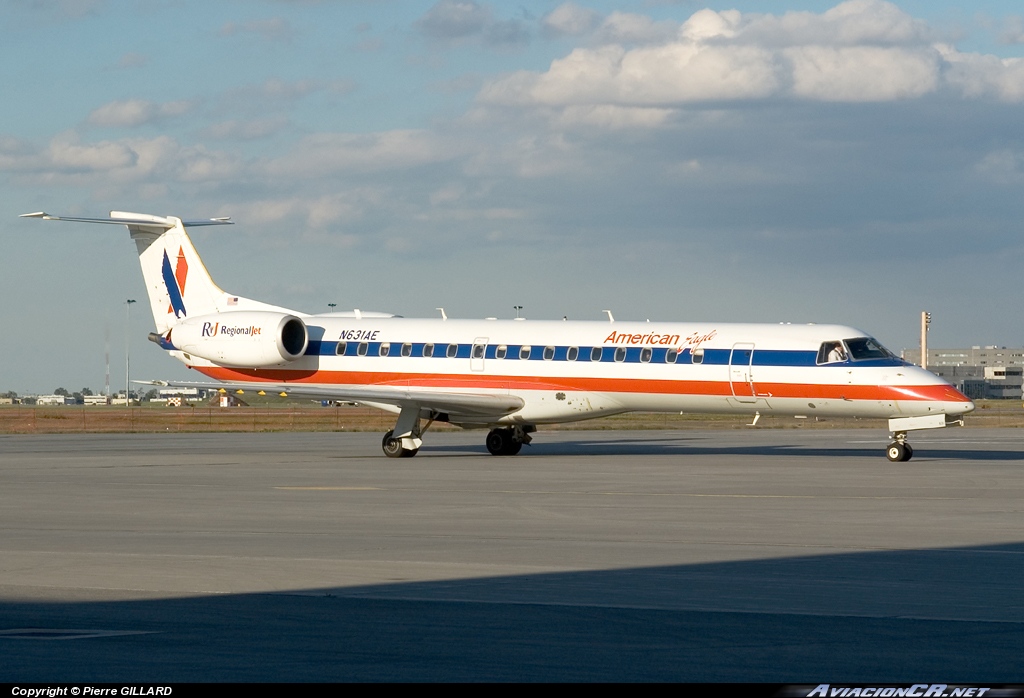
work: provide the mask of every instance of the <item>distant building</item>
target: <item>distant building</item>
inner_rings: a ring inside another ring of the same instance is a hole
[[[974,346],[969,348],[951,349],[928,349],[928,368],[932,369],[937,367],[956,366],[1024,366],[1024,348],[1011,348],[995,346]],[[921,354],[920,349],[908,349],[903,352],[905,359],[917,365],[921,365]]]
[[[1024,395],[1024,348],[1011,348],[995,346],[974,346],[969,348],[951,349],[928,349],[927,369],[948,381],[971,399],[1021,399]],[[905,360],[921,366],[921,353],[919,349],[903,351]]]
[[[110,405],[110,400],[109,396],[101,395],[85,395],[83,398],[83,405]]]
[[[40,395],[36,397],[36,405],[41,406],[61,406],[69,404],[75,404],[75,401],[73,397],[58,395]]]

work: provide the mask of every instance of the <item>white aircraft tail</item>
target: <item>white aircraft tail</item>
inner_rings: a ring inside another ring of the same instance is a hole
[[[42,213],[22,214],[27,217],[57,220],[126,225],[136,244],[157,332],[163,334],[178,322],[187,318],[235,310],[272,310],[291,312],[287,309],[228,294],[215,284],[193,245],[186,231],[186,227],[233,224],[228,218],[220,218],[186,221],[170,216],[166,217],[117,211],[112,211],[108,219],[60,217]]]

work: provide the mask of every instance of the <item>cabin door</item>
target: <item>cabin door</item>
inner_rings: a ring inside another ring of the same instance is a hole
[[[470,359],[471,367],[471,371],[476,372],[480,372],[484,371],[484,366],[486,350],[488,338],[482,337],[478,337],[474,341],[471,351]]]
[[[738,402],[749,403],[755,403],[757,399],[752,376],[752,363],[754,347],[754,343],[735,343],[730,353],[729,368],[730,384],[732,393]]]

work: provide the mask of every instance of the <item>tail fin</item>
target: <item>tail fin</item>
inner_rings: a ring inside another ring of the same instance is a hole
[[[162,334],[185,318],[233,310],[272,310],[291,311],[226,293],[215,284],[186,232],[185,227],[232,224],[229,218],[220,218],[186,221],[170,216],[165,217],[116,211],[111,211],[109,219],[64,217],[52,216],[42,212],[22,215],[41,219],[126,225],[136,244],[157,332]]]

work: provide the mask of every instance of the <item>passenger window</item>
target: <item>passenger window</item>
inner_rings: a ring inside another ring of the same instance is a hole
[[[579,355],[579,351],[578,347],[569,347],[567,353],[567,361],[576,361]]]
[[[704,357],[704,350],[700,348],[694,349],[691,353],[691,360],[693,364],[702,364]]]
[[[591,362],[600,362],[602,357],[602,347],[593,347],[591,351]]]
[[[666,354],[666,360],[665,358],[666,363],[670,363],[672,364],[676,363],[678,357],[678,353],[679,353],[677,349],[669,349]]]
[[[412,352],[412,345],[409,343],[403,343],[401,350],[401,354],[403,357],[407,357],[411,356]]]
[[[453,343],[448,345],[446,354],[447,358],[456,358],[458,351],[458,344]]]
[[[520,347],[519,358],[522,360],[529,360],[531,353],[531,346],[526,346]]]
[[[550,346],[546,346],[543,351],[543,359],[549,361],[554,358],[555,351],[554,347]]]
[[[390,353],[390,343],[381,343],[379,350],[379,356],[384,357],[388,356]]]
[[[498,359],[505,359],[507,354],[507,345],[500,345],[496,348],[495,357]]]
[[[641,362],[646,363],[650,362],[652,357],[652,349],[647,347],[646,347],[641,350],[640,359]]]
[[[485,345],[479,344],[473,345],[473,358],[480,359],[484,358],[485,350]]]
[[[341,356],[345,355],[347,346],[347,342],[338,342],[336,350],[336,355]]]
[[[357,348],[357,352],[358,356],[366,356],[368,349],[368,343],[360,343]]]
[[[424,345],[423,352],[423,357],[432,357],[434,350],[434,346],[431,342]]]
[[[626,347],[617,347],[615,351],[614,357],[614,361],[619,362],[623,362],[626,357]]]

